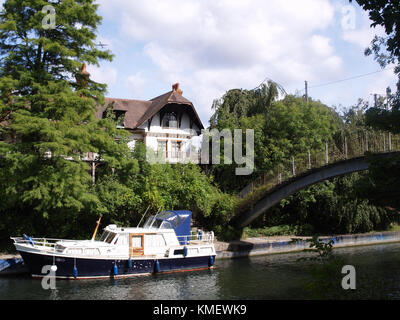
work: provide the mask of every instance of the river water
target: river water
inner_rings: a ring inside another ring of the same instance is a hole
[[[41,284],[41,280],[33,279],[27,276],[7,278],[0,278],[0,300],[29,299],[93,300],[150,300],[154,299],[167,300],[184,300],[287,299],[400,299],[400,243],[393,244],[334,249],[335,261],[328,263],[309,261],[299,261],[298,258],[311,257],[311,253],[294,253],[244,258],[229,260],[216,260],[216,269],[200,271],[159,275],[143,276],[121,279],[68,281],[57,280],[55,290],[43,290]],[[356,290],[344,290],[341,285],[344,276],[341,272],[344,265],[354,265],[356,272]]]

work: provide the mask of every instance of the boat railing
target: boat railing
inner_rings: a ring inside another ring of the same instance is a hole
[[[182,236],[177,236],[179,242],[185,244],[210,244],[214,243],[214,232],[210,232],[196,231],[198,232],[193,232],[192,231],[190,235]]]
[[[29,245],[35,248],[43,250],[46,250],[54,252],[61,252],[66,248],[62,245],[64,244],[71,243],[76,243],[77,240],[66,239],[44,238],[19,237],[11,237],[15,244],[20,244]]]
[[[69,240],[46,238],[45,238],[17,237],[11,237],[15,244],[29,245],[33,247],[33,248],[44,249],[50,251],[57,252],[57,242],[61,241],[66,242]]]

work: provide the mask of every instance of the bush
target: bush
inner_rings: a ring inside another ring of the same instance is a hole
[[[308,236],[313,234],[313,227],[308,224],[301,226],[297,225],[291,226],[293,225],[281,225],[269,227],[259,228],[252,228],[246,227],[243,233],[244,237],[258,237],[281,236],[288,236],[297,235]]]

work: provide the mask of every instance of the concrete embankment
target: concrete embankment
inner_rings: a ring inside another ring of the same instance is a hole
[[[218,259],[226,259],[250,256],[284,253],[302,251],[309,248],[310,243],[307,240],[312,238],[310,237],[283,236],[280,237],[249,238],[245,240],[228,242],[230,243],[217,241],[215,245]],[[396,242],[400,242],[400,232],[381,232],[379,233],[357,234],[348,235],[326,236],[321,236],[320,239],[325,242],[333,240],[333,248],[345,247],[369,245]],[[294,238],[298,240],[293,241]]]

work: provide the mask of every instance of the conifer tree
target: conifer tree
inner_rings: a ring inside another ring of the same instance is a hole
[[[97,105],[104,104],[105,85],[97,83],[91,80],[86,70],[86,63],[99,66],[101,60],[112,60],[112,54],[107,50],[100,50],[96,45],[96,32],[102,18],[96,13],[98,6],[94,0],[6,0],[0,12],[0,197],[0,214],[12,210],[13,214],[35,214],[46,218],[57,214],[71,217],[84,208],[96,211],[104,210],[92,190],[92,180],[89,164],[81,160],[89,152],[95,152],[106,168],[119,168],[128,150],[123,140],[125,132],[117,130],[115,124],[109,119],[97,120],[95,114]]]

